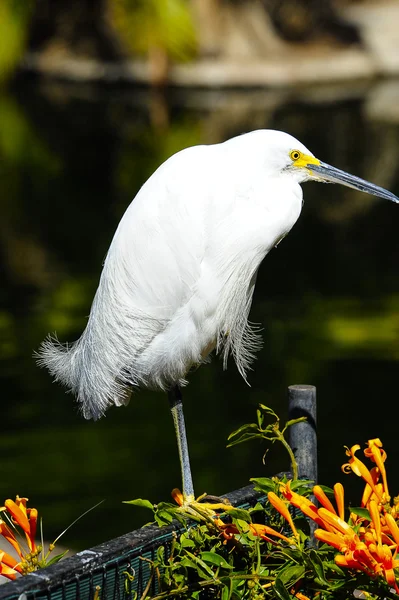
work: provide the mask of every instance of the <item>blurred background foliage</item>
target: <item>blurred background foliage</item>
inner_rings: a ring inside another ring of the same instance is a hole
[[[1,498],[24,495],[43,513],[46,537],[53,538],[84,510],[106,497],[106,502],[69,532],[63,543],[77,549],[104,541],[142,524],[148,516],[120,501],[140,496],[156,501],[169,498],[170,489],[181,483],[174,434],[167,404],[161,393],[139,392],[127,408],[111,410],[98,424],[82,420],[69,396],[35,365],[31,355],[48,332],[56,331],[62,341],[74,341],[84,328],[107,249],[123,212],[146,179],[170,154],[195,143],[214,143],[249,130],[264,127],[281,129],[295,135],[323,160],[399,193],[399,116],[393,109],[398,92],[398,81],[353,82],[279,90],[155,89],[107,81],[97,85],[51,79],[16,68],[23,49],[49,57],[73,52],[76,60],[83,56],[115,61],[158,44],[173,59],[188,58],[196,47],[198,2],[118,2],[110,6],[108,0],[39,0],[31,5],[5,0],[0,9],[12,23],[6,34],[15,37],[0,56],[3,84],[0,94],[0,314]],[[267,257],[259,273],[251,320],[263,324],[264,346],[249,376],[251,387],[245,385],[231,362],[226,373],[217,359],[192,374],[185,394],[188,432],[197,492],[221,494],[247,484],[249,477],[277,472],[288,466],[278,453],[268,454],[266,468],[261,463],[263,449],[256,444],[226,450],[227,435],[244,422],[252,421],[257,403],[270,404],[283,418],[286,412],[286,386],[295,383],[317,384],[319,399],[319,445],[320,481],[331,486],[337,479],[346,482],[339,468],[344,459],[342,447],[380,436],[387,449],[392,490],[399,491],[397,432],[397,389],[399,350],[398,206],[344,188],[306,184],[303,214],[290,235]],[[240,10],[245,2],[203,0],[210,11],[221,6]],[[180,23],[188,23],[188,7],[193,8],[193,20],[178,43]],[[317,3],[328,12],[315,26],[325,28],[332,3]],[[175,16],[160,17],[161,7],[175,11]],[[176,39],[161,26],[165,17]]]
[[[109,3],[109,9],[114,26],[121,35],[127,47],[134,53],[147,55],[155,52],[164,51],[172,60],[185,61],[195,56],[196,38],[194,26],[188,3],[184,0],[114,0]]]
[[[29,25],[34,6],[34,0],[25,0],[22,2],[19,0],[3,0],[0,4],[0,83],[10,76],[21,59],[27,43],[29,32]]]

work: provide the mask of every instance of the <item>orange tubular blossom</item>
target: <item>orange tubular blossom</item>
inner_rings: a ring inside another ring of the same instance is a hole
[[[363,494],[361,502],[361,506],[364,507],[366,506],[373,492],[373,488],[367,483],[366,483]],[[380,473],[377,467],[373,467],[370,471],[370,474],[372,478],[375,485],[377,485],[379,479]]]
[[[368,506],[371,518],[374,528],[377,542],[380,544],[382,543],[381,536],[381,525],[380,514],[378,508],[377,502],[375,500],[371,499]]]
[[[20,566],[20,562],[19,564],[16,559],[7,553],[2,551],[0,551],[0,562],[1,562],[6,565],[15,570],[21,572],[22,570]]]
[[[394,571],[393,569],[384,569],[384,572],[385,578],[388,584],[395,589],[396,593],[399,594],[399,587],[398,587]]]
[[[23,558],[23,553],[21,548],[13,533],[9,528],[4,521],[0,520],[0,535],[2,535],[13,547],[21,558]]]
[[[28,498],[22,497],[22,498],[17,495],[16,498],[15,503],[21,510],[25,515],[26,516],[28,516],[27,506]]]
[[[395,589],[396,593],[399,593],[399,589],[396,578],[394,570],[399,567],[399,560],[394,560],[392,556],[391,552],[387,546],[383,546],[382,549],[381,564],[383,573],[387,583]]]
[[[17,575],[16,571],[1,561],[1,557],[2,553],[0,551],[0,575],[1,575],[11,580],[15,580]]]
[[[5,502],[5,507],[19,526],[23,529],[26,534],[30,535],[30,527],[29,522],[26,515],[22,509],[11,499],[7,499]]]
[[[182,493],[178,488],[174,488],[171,493],[171,495],[174,501],[180,506],[182,506],[184,502],[184,498]]]
[[[268,536],[271,535],[277,537],[289,543],[290,543],[290,539],[284,535],[278,532],[272,528],[266,525],[259,524],[253,523],[248,524],[250,532],[254,535],[272,543],[276,542]],[[236,525],[229,523],[225,523],[220,519],[215,519],[214,522],[220,529],[225,539],[228,540],[234,537],[235,535],[240,533]]]
[[[366,466],[360,459],[355,456],[355,453],[360,449],[360,445],[355,445],[350,448],[346,448],[346,454],[351,457],[349,461],[342,466],[343,472],[347,474],[351,470],[358,476],[363,478],[370,486],[380,501],[382,501],[382,497],[380,492],[377,487],[369,470]]]
[[[344,519],[344,489],[341,483],[336,483],[334,486],[334,494],[337,507],[338,515],[343,521]]]
[[[368,441],[368,447],[364,451],[365,456],[374,462],[377,466],[382,476],[383,480],[383,486],[385,493],[387,497],[387,501],[389,501],[389,494],[385,467],[384,463],[387,456],[386,452],[382,448],[382,443],[379,438],[375,438]]]
[[[31,549],[35,549],[35,539],[37,526],[38,512],[36,508],[32,508],[31,510],[30,508],[29,520],[30,532],[29,536],[31,544]]]
[[[392,516],[391,514],[387,513],[386,512],[385,517],[386,524],[397,546],[399,546],[399,528],[395,520]]]
[[[310,598],[302,593],[303,592],[297,592],[294,597],[298,600],[310,600]]]
[[[355,534],[354,530],[342,519],[336,515],[330,512],[324,508],[319,508],[318,513],[322,520],[329,525],[339,532],[343,534],[353,538]]]
[[[268,499],[270,503],[286,520],[290,526],[294,536],[298,538],[299,536],[290,513],[288,509],[286,504],[273,492],[268,492]]]
[[[286,536],[278,532],[272,528],[268,526],[259,524],[251,523],[249,526],[252,533],[257,536],[261,537],[266,538],[267,535],[271,535],[276,536],[285,541],[289,543],[291,541]]]
[[[313,493],[316,498],[325,509],[329,510],[332,514],[337,514],[331,502],[322,489],[319,485],[315,485],[313,488]]]
[[[373,576],[371,575],[375,574],[366,567],[353,558],[349,556],[347,557],[340,554],[335,556],[334,561],[337,566],[355,569],[365,572],[369,576]]]
[[[309,499],[294,492],[290,488],[289,482],[281,486],[280,490],[282,494],[294,507],[298,508],[307,516],[317,523],[321,527],[325,526],[322,520],[318,515],[318,510],[315,504],[312,503]]]
[[[344,539],[343,535],[338,533],[332,533],[323,529],[317,529],[314,533],[314,535],[317,539],[334,547],[338,550],[342,552],[346,550],[347,546]]]

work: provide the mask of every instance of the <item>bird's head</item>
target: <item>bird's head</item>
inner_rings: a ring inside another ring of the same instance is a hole
[[[292,136],[279,132],[272,132],[279,135],[279,149],[276,155],[276,160],[281,161],[281,171],[288,173],[296,179],[299,183],[304,181],[311,180],[327,183],[337,183],[363,192],[399,203],[399,198],[389,191],[367,181],[336,168],[321,161],[317,158],[302,144]]]

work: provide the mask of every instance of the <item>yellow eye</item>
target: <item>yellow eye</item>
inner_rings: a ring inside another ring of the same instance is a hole
[[[295,150],[293,150],[290,154],[291,159],[295,161],[299,159],[301,157],[301,153],[299,151]]]

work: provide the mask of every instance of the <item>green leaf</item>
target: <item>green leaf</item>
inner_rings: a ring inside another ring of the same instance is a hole
[[[195,543],[192,539],[182,536],[180,539],[181,547],[184,548],[191,547],[195,548]]]
[[[307,417],[299,417],[301,418],[293,419],[292,419],[286,422],[284,428],[285,429],[293,425],[301,422],[305,422],[307,421]]]
[[[327,580],[325,576],[324,567],[323,563],[318,554],[315,550],[311,550],[309,554],[313,567],[318,578],[322,585],[329,586],[329,582]]]
[[[246,533],[250,531],[250,528],[248,522],[244,520],[238,519],[234,519],[234,522],[235,524],[238,528],[241,534],[242,533]]]
[[[70,550],[65,550],[65,551],[53,557],[48,561],[46,563],[46,567],[47,567],[54,564],[59,562],[69,551]]]
[[[346,579],[347,578],[336,581],[335,583],[331,583],[331,581],[329,587],[331,590],[338,590],[343,587],[345,587],[347,591],[348,587],[348,580]]]
[[[230,580],[229,585],[223,585],[222,590],[221,596],[221,600],[230,600],[232,593],[233,589],[232,582],[233,584],[232,580]]]
[[[206,563],[210,564],[226,569],[231,569],[234,567],[233,566],[226,562],[226,561],[223,557],[218,554],[214,552],[205,551],[200,553],[201,560],[202,560]]]
[[[330,570],[338,574],[343,577],[345,577],[346,574],[344,570],[340,567],[334,563],[328,563],[328,565],[327,565]]]
[[[139,498],[129,501],[123,501],[123,503],[131,504],[137,506],[148,508],[152,510],[154,510],[154,505],[148,500]]]
[[[164,546],[160,546],[157,550],[156,552],[157,558],[158,561],[163,564],[164,560],[165,552],[165,548]]]
[[[242,426],[238,429],[230,434],[227,441],[228,441],[227,448],[249,440],[258,438],[263,437],[259,430],[258,426],[253,423],[251,424],[247,424]]]
[[[350,512],[351,512],[362,518],[364,518],[370,521],[371,521],[371,517],[369,512],[366,508],[358,507],[350,507]]]
[[[283,583],[285,585],[291,585],[295,584],[298,580],[302,578],[305,572],[305,567],[302,565],[293,565],[289,566],[280,572],[279,578]]]
[[[174,577],[175,583],[177,583],[179,587],[185,584],[186,578],[185,574],[181,573],[178,573],[174,572]]]
[[[187,555],[183,557],[180,564],[185,567],[189,567],[197,571],[200,576],[205,579],[208,579],[209,577],[214,578],[215,574],[207,564],[193,554],[187,551]]]
[[[247,424],[243,425],[229,435],[227,439],[228,441],[234,437],[238,436],[240,434],[245,432],[245,433],[249,430],[254,430],[256,433],[258,430],[258,428],[256,424],[252,423],[253,424]]]
[[[279,577],[277,577],[274,584],[271,589],[273,590],[275,596],[280,600],[292,600],[292,596],[289,594],[284,585]]]
[[[251,517],[248,511],[243,509],[235,508],[227,510],[227,513],[230,517],[242,520],[242,521],[246,521],[247,523],[251,523],[252,521]]]
[[[181,525],[186,526],[187,524],[187,518],[177,512],[176,512],[172,514],[170,513],[172,517],[172,519],[176,519]]]
[[[239,438],[233,441],[232,441],[226,445],[226,448],[230,448],[234,446],[249,440],[250,438],[244,435]]]
[[[308,495],[310,494],[312,490],[312,486],[315,482],[311,480],[307,480],[301,479],[300,480],[296,480],[291,482],[290,487],[292,491],[295,491],[302,495]]]
[[[271,481],[273,480],[269,478],[251,478],[250,481],[254,483],[255,487],[256,490],[263,491],[274,491],[275,489],[275,482]]]
[[[170,524],[173,520],[173,515],[172,515],[166,510],[158,510],[155,514],[155,518],[158,522],[159,520],[164,523]]]
[[[266,406],[262,404],[259,404],[259,407],[262,411],[275,417],[277,421],[279,421],[279,417],[277,415],[271,408]]]
[[[181,559],[180,564],[180,565],[184,567],[188,567],[193,569],[197,571],[198,569],[198,565],[192,559],[187,556],[185,556]],[[208,577],[208,574],[206,574],[206,577]]]

